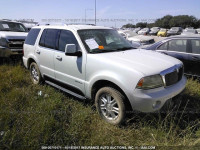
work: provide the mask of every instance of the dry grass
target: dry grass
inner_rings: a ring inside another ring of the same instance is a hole
[[[67,146],[74,145],[78,146],[83,145],[90,145],[109,146],[113,145],[136,146],[146,145],[161,146],[200,146],[200,91],[200,84],[198,81],[188,80],[187,86],[185,91],[181,96],[174,98],[175,106],[159,113],[146,114],[140,113],[135,113],[128,116],[128,119],[125,125],[120,127],[110,125],[101,120],[96,111],[92,109],[92,104],[87,102],[83,102],[67,95],[47,85],[42,85],[36,86],[31,84],[28,71],[19,65],[1,65],[0,68],[0,147],[10,149],[39,149],[43,146]],[[42,91],[42,96],[37,95],[39,91]]]

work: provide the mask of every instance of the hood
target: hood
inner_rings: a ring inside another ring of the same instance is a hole
[[[12,32],[4,31],[0,31],[0,39],[2,37],[8,39],[25,39],[28,33],[26,32]]]
[[[139,36],[136,36],[128,38],[128,40],[133,41],[137,41],[141,42],[144,41],[148,41],[153,40],[153,38],[148,36],[141,35],[137,35]]]
[[[113,52],[98,54],[96,55],[92,54],[91,57],[96,57],[92,59],[94,59],[103,63],[108,63],[103,65],[115,65],[115,67],[120,68],[126,69],[130,71],[131,70],[134,72],[140,73],[144,75],[142,76],[148,76],[158,74],[164,70],[165,70],[175,65],[182,64],[182,62],[175,58],[159,53],[155,51],[138,49],[132,49],[134,50],[130,50],[118,52]]]

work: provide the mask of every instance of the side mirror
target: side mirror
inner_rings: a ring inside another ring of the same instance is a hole
[[[76,49],[76,45],[74,44],[66,44],[65,51],[65,55],[72,56],[78,56],[78,57],[82,56],[82,52],[81,51],[77,51]]]

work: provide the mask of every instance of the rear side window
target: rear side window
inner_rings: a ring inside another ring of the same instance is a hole
[[[57,42],[59,30],[55,29],[45,29],[43,32],[43,33],[41,37],[39,45],[45,47],[53,49],[57,49]]]
[[[59,50],[64,52],[65,50],[66,43],[67,44],[75,44],[78,51],[78,49],[80,49],[77,41],[74,35],[71,31],[63,30],[61,30],[59,41]]]
[[[168,46],[168,50],[173,51],[182,52],[186,52],[186,48],[187,40],[171,40],[170,42],[169,40]]]
[[[191,40],[192,49],[192,53],[199,54],[200,54],[200,40]]]
[[[36,40],[38,35],[40,31],[40,29],[31,29],[30,32],[29,31],[27,38],[26,36],[25,44],[31,45],[35,45]]]

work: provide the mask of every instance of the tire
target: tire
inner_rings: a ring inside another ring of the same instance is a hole
[[[31,79],[34,85],[35,84],[40,84],[42,82],[42,78],[38,65],[34,62],[33,61],[30,65],[30,71]]]
[[[95,104],[98,112],[102,119],[103,119],[107,122],[114,125],[119,125],[123,123],[125,119],[126,114],[125,110],[125,106],[124,101],[125,103],[125,98],[120,92],[115,89],[111,87],[104,87],[100,89],[99,89],[96,94],[95,99]]]

